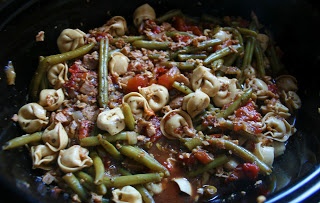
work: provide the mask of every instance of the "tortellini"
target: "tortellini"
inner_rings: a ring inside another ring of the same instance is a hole
[[[19,109],[18,114],[18,122],[20,126],[25,132],[29,133],[33,133],[39,131],[40,131],[46,126],[48,125],[49,119],[46,114],[47,112],[42,106],[37,103],[32,102],[24,105]]]
[[[258,158],[269,166],[272,167],[273,162],[275,157],[274,148],[275,147],[269,146],[262,146],[262,142],[260,142],[255,144],[253,152]]]
[[[296,78],[290,75],[282,75],[276,78],[276,84],[279,90],[282,91],[282,90],[286,92],[291,91],[297,91],[298,89],[297,81]]]
[[[200,89],[197,89],[196,91],[185,96],[183,99],[182,109],[187,111],[189,115],[193,118],[209,106],[210,102],[210,98],[207,94],[203,93]]]
[[[154,115],[154,112],[145,98],[139,93],[135,92],[133,92],[126,94],[123,98],[122,103],[128,103],[135,118],[148,118],[153,115]]]
[[[30,150],[33,163],[33,169],[39,168],[41,169],[48,170],[52,169],[52,166],[55,162],[58,155],[58,153],[51,150],[48,146],[44,145],[38,145],[34,146],[31,146]]]
[[[272,112],[268,112],[262,119],[262,122],[264,126],[263,128],[267,131],[264,134],[264,136],[266,136],[278,141],[283,142],[287,141],[291,135],[292,135],[296,132],[296,128],[288,123],[285,119],[279,116],[278,116]]]
[[[109,65],[110,73],[114,76],[118,76],[122,75],[126,73],[128,68],[129,62],[130,61],[129,58],[120,52],[114,52],[110,57]]]
[[[202,92],[206,93],[209,97],[213,97],[216,95],[220,88],[220,83],[217,77],[210,72],[210,69],[203,66],[199,66],[195,69],[194,69],[192,74],[190,82],[193,89],[194,90],[200,89]]]
[[[137,8],[136,9],[133,14],[133,21],[135,26],[138,27],[139,27],[141,23],[145,20],[149,19],[152,20],[156,19],[156,14],[154,10],[148,3],[142,5]]]
[[[108,32],[109,33],[113,36],[121,36],[125,35],[125,34],[128,30],[126,20],[121,16],[113,16],[106,24],[106,25]]]
[[[41,90],[38,103],[42,106],[48,111],[54,111],[58,109],[61,105],[63,102],[65,97],[62,89],[61,88],[57,90],[53,89],[45,89]]]
[[[213,96],[213,100],[214,104],[218,107],[222,107],[227,104],[228,104],[234,100],[234,99],[240,91],[241,90],[237,89],[236,82],[237,84],[237,79],[234,78],[230,79],[226,78],[228,77],[217,77],[219,82],[220,82],[220,87],[221,87],[214,97]]]
[[[86,40],[86,33],[85,33],[79,29],[75,29],[65,28],[60,34],[57,40],[57,44],[60,51],[62,53],[74,50],[84,45]]]
[[[269,91],[268,86],[264,81],[258,78],[252,78],[245,84],[245,88],[252,88],[254,93],[256,94],[257,98],[257,99],[264,100],[268,98],[268,97],[273,93]]]
[[[60,150],[57,162],[61,170],[66,173],[79,171],[80,170],[86,167],[88,167],[92,166],[93,162],[93,161],[89,155],[89,150],[80,146],[81,145],[74,145],[69,148],[61,150]]]
[[[300,98],[296,92],[292,91],[290,91],[286,92],[282,91],[281,96],[286,106],[289,108],[290,112],[294,112],[296,110],[301,108],[302,103]]]
[[[128,185],[129,186],[125,186],[120,189],[116,189],[112,191],[113,198],[111,199],[116,203],[143,203],[142,198],[142,197],[139,191],[137,190],[132,186]]]
[[[68,65],[65,63],[59,63],[52,66],[50,66],[47,72],[47,76],[49,83],[55,88],[53,89],[58,89],[62,87],[63,83],[64,85],[68,79]]]
[[[172,110],[165,114],[160,123],[160,129],[163,135],[170,139],[177,139],[185,137],[193,137],[195,134],[195,129],[194,131],[192,120],[190,116],[185,112],[179,109],[174,109],[176,110]]]
[[[149,105],[154,112],[156,112],[162,109],[169,101],[169,93],[166,87],[157,84],[153,84],[147,87],[139,88],[139,93],[144,97],[145,97]]]
[[[69,139],[67,133],[64,128],[63,126],[60,122],[56,124],[54,123],[53,123],[48,127],[45,129],[42,135],[42,140],[52,151],[56,152],[67,147]]]
[[[124,115],[120,107],[117,107],[110,110],[105,110],[100,113],[97,118],[97,127],[108,132],[110,135],[114,135],[122,131],[125,127]]]
[[[275,112],[273,113],[277,114],[286,119],[292,115],[289,113],[289,109],[284,105],[277,99],[273,98],[270,100],[265,100],[264,103],[266,104],[261,106],[261,110],[263,114],[267,114],[269,112]]]

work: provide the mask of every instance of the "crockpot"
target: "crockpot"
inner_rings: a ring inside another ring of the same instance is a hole
[[[0,146],[13,137],[21,135],[22,131],[11,118],[28,99],[28,87],[31,78],[36,69],[39,55],[49,55],[58,53],[55,41],[61,30],[68,27],[86,30],[102,25],[110,16],[119,15],[124,16],[128,22],[132,22],[132,13],[137,6],[148,3],[156,10],[157,14],[161,14],[169,10],[178,8],[191,16],[198,16],[203,13],[219,16],[231,15],[249,18],[251,12],[254,11],[261,23],[268,27],[273,34],[276,41],[283,51],[283,63],[288,71],[297,78],[299,87],[298,94],[302,101],[302,107],[297,113],[295,124],[298,131],[288,140],[286,152],[275,160],[273,172],[276,183],[273,193],[268,195],[266,202],[320,202],[320,144],[319,140],[320,132],[320,80],[318,72],[320,65],[320,43],[317,28],[320,24],[320,14],[316,1],[306,0],[245,0],[241,1],[233,0],[154,0],[133,0],[129,1],[121,0],[114,1],[100,0],[57,0],[53,1],[43,0],[2,0],[0,6],[0,42],[1,46],[0,65],[3,67],[0,72],[0,89],[1,93],[0,104]],[[0,163],[1,201],[40,202],[66,202],[62,196],[52,196],[49,189],[43,184],[38,176],[39,171],[32,169],[30,157],[25,149],[7,151],[0,151]],[[15,85],[8,85],[3,68],[8,65],[8,61],[13,61],[16,74]],[[40,31],[45,31],[45,41],[35,43],[35,35]]]

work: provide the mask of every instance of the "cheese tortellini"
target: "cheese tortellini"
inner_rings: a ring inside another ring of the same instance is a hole
[[[189,115],[193,118],[209,106],[210,102],[210,99],[208,95],[204,93],[199,89],[198,89],[193,93],[191,93],[185,96],[183,99],[182,109],[187,111]]]
[[[198,66],[197,68],[193,70],[192,76],[190,81],[193,89],[194,90],[200,89],[202,92],[206,93],[209,97],[213,97],[216,95],[220,88],[220,83],[218,79],[215,75],[211,73],[209,68],[207,68],[204,66]]]
[[[114,76],[118,76],[122,75],[126,73],[128,68],[129,62],[130,61],[129,58],[120,52],[116,52],[112,54],[111,53],[109,64],[110,73]]]
[[[63,83],[64,85],[68,79],[68,65],[65,63],[59,63],[52,66],[50,66],[47,72],[47,76],[49,83],[55,88],[53,89],[58,89],[62,87]]]
[[[37,103],[32,102],[24,105],[19,109],[18,114],[18,122],[20,126],[25,132],[29,133],[33,133],[39,131],[40,131],[45,127],[46,127],[49,121],[49,119],[47,116],[47,112],[42,106]]]
[[[177,109],[170,111],[166,113],[160,123],[160,129],[163,135],[170,139],[177,139],[185,137],[193,137],[195,134],[195,129],[194,131],[192,120],[190,116],[185,112],[181,110]]]
[[[98,115],[97,122],[97,126],[102,130],[103,130],[107,131],[110,135],[114,135],[122,131],[125,127],[124,115],[120,107],[116,107],[116,108],[109,110],[105,110]]]
[[[57,162],[61,170],[66,173],[79,171],[80,170],[86,167],[90,167],[93,163],[93,161],[89,155],[89,150],[80,146],[81,145],[74,145],[69,148],[61,150],[60,150]]]
[[[148,19],[153,20],[156,18],[156,14],[154,10],[148,3],[142,5],[137,8],[136,9],[133,14],[133,21],[135,26],[138,27],[140,26],[143,21]]]
[[[142,197],[139,191],[137,190],[132,186],[128,185],[129,186],[125,186],[120,189],[116,189],[112,191],[113,197],[112,201],[113,200],[116,203],[143,203],[142,198]]]
[[[147,87],[139,88],[139,93],[144,97],[145,97],[149,105],[154,112],[156,112],[162,109],[169,101],[169,93],[166,87],[157,84],[153,84]]]
[[[270,96],[272,96],[272,92],[269,91],[268,86],[264,81],[258,78],[253,78],[249,80],[248,81],[245,85],[245,88],[252,88],[254,93],[257,97],[257,99],[264,100],[268,98]]]
[[[49,170],[53,168],[52,166],[55,162],[58,156],[58,153],[51,150],[48,146],[39,144],[41,145],[31,146],[30,150],[33,163],[33,169],[40,168],[40,169]]]
[[[64,128],[62,124],[60,122],[56,124],[54,123],[53,123],[48,127],[45,129],[42,135],[42,140],[52,151],[56,152],[67,147],[69,139],[67,133]]]
[[[128,30],[126,20],[121,16],[114,16],[106,23],[107,31],[113,36],[121,36],[125,35],[125,34]]]
[[[147,100],[139,93],[135,92],[132,92],[125,95],[122,100],[122,103],[128,103],[134,116],[136,119],[141,118],[148,118],[153,115],[154,115],[154,112],[150,106]]]
[[[62,104],[64,102],[65,96],[63,91],[61,88],[57,90],[53,89],[45,89],[41,90],[38,103],[42,106],[47,110],[50,111],[54,111],[58,109]]]
[[[213,100],[214,104],[218,107],[222,107],[227,104],[228,104],[234,100],[234,99],[240,91],[237,87],[236,82],[237,84],[237,79],[234,78],[230,79],[226,77],[217,77],[219,82],[220,82],[220,86],[219,90],[215,95],[213,98]]]
[[[296,132],[296,128],[292,125],[291,125],[283,118],[279,116],[272,112],[268,112],[262,119],[262,122],[264,126],[263,128],[267,131],[264,134],[264,136],[266,136],[278,141],[283,142],[287,141],[291,135],[292,135]]]
[[[86,41],[86,33],[85,33],[79,29],[75,29],[65,28],[60,34],[57,40],[57,44],[60,51],[62,53],[74,50],[84,45]]]
[[[260,143],[256,143],[254,149],[253,153],[262,161],[268,165],[268,166],[272,167],[272,165],[274,161],[275,155],[274,151],[274,147],[272,146],[262,146],[262,142],[258,142]]]

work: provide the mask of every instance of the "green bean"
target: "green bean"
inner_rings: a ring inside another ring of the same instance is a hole
[[[145,36],[141,35],[137,35],[139,36],[125,36],[113,38],[114,39],[110,40],[110,44],[114,44],[120,41],[124,41],[126,43],[131,43],[137,40],[141,40],[145,39]]]
[[[21,135],[23,136],[16,137],[6,142],[2,147],[3,150],[7,150],[23,146],[26,144],[32,143],[33,142],[37,142],[41,141],[43,132],[34,132],[36,133]]]
[[[177,31],[167,31],[166,34],[168,37],[173,37],[178,35],[189,36],[191,38],[193,38],[197,36],[189,32]]]
[[[195,69],[197,67],[197,63],[193,62],[179,62],[169,61],[165,61],[160,64],[168,67],[172,67],[174,66],[181,70],[182,70],[186,71]]]
[[[165,167],[161,164],[147,152],[144,150],[138,147],[134,146],[126,145],[127,146],[123,146],[119,149],[120,153],[142,164],[153,171],[162,172],[167,176],[171,175],[170,174],[167,168]]]
[[[247,162],[253,163],[257,165],[259,168],[262,174],[266,175],[270,175],[272,171],[272,169],[251,152],[243,147],[240,146],[236,144],[229,140],[227,140],[220,138],[210,138],[209,142],[213,145],[220,148],[230,150],[236,155],[240,157]]]
[[[190,151],[198,146],[201,146],[203,144],[201,139],[197,137],[196,138],[192,138],[184,141],[184,143],[183,143]]]
[[[241,34],[238,29],[231,27],[223,27],[222,29],[223,31],[227,31],[232,32],[233,36],[236,40],[238,40],[239,43],[242,47],[243,45],[243,38]]]
[[[237,59],[241,57],[240,56],[243,52],[243,46],[241,46],[238,50],[238,52],[236,53],[229,54],[228,56],[224,57],[224,65],[227,66],[232,66]],[[237,66],[236,64],[235,66]]]
[[[131,108],[128,103],[125,102],[121,104],[121,108],[123,112],[124,116],[124,119],[126,126],[128,129],[129,130],[133,131],[135,127],[135,119],[131,110]]]
[[[197,168],[196,170],[190,171],[187,175],[190,177],[194,177],[204,173],[214,168],[221,166],[227,162],[228,162],[229,159],[228,158],[226,155],[220,155],[216,157],[215,157],[212,161],[205,165]]]
[[[121,132],[115,135],[111,136],[110,135],[108,136],[103,136],[104,138],[105,139],[110,142],[114,142],[122,140],[124,140],[128,142],[128,144],[132,145],[137,143],[137,138],[138,134],[136,132],[132,131],[124,131],[122,132]]]
[[[144,203],[154,203],[154,200],[152,196],[149,192],[143,185],[139,184],[132,186],[134,187],[138,190],[142,197]],[[120,168],[119,171],[122,175],[133,175],[130,172],[122,168]]]
[[[53,55],[48,56],[41,59],[41,56],[40,58],[38,66],[30,84],[30,95],[33,100],[36,101],[38,100],[38,97],[41,90],[40,87],[42,79],[45,75],[48,67],[53,65],[67,61],[81,56],[89,52],[95,45],[95,43],[90,43],[71,51],[59,54]]]
[[[101,145],[111,156],[117,160],[122,160],[123,158],[121,154],[116,148],[115,146],[108,141],[104,139],[103,138],[101,134],[100,134],[98,135],[97,136],[97,137]]]
[[[116,176],[110,177],[104,176],[102,182],[107,188],[116,187],[118,188],[123,187],[129,185],[135,185],[148,183],[153,182],[157,182],[161,181],[162,177],[163,176],[159,173],[146,173],[142,174],[138,174],[121,176]]]
[[[78,195],[81,200],[85,202],[88,198],[88,194],[84,187],[82,186],[80,182],[73,173],[66,173],[66,174],[62,176],[62,178],[73,191]]]
[[[239,31],[242,35],[246,35],[254,37],[255,37],[259,34],[257,32],[251,29],[241,27],[237,27],[237,31],[238,29]]]
[[[171,19],[176,16],[180,16],[183,15],[182,11],[179,9],[175,9],[171,10],[167,12],[161,16],[155,19],[155,22],[160,23],[167,21]]]
[[[230,115],[234,113],[234,111],[245,104],[251,98],[253,89],[251,88],[249,89],[248,89],[239,97],[231,104],[224,110],[223,110],[215,116],[218,118],[226,118]]]
[[[241,45],[237,44],[239,45],[232,45],[221,49],[211,54],[203,61],[204,65],[207,65],[211,63],[216,60],[221,59],[221,58],[226,56],[232,53],[237,53],[241,46]]]
[[[236,130],[235,132],[240,135],[245,137],[246,138],[251,140],[256,143],[258,143],[260,140],[258,136],[260,135],[256,135],[241,129],[242,130]],[[229,130],[234,130],[234,126],[232,122],[233,121],[228,120],[224,120],[224,121],[219,123],[219,126],[223,128],[225,128]]]
[[[272,74],[274,75],[278,75],[280,71],[281,72],[283,68],[283,67],[280,62],[279,57],[278,58],[275,48],[276,47],[272,44],[274,43],[270,43],[270,44],[267,49],[266,52],[268,54],[270,61],[270,65],[272,70]]]
[[[89,147],[96,146],[100,145],[100,143],[97,136],[89,136],[91,137],[87,137],[80,139],[80,146],[85,147]]]
[[[188,87],[182,83],[175,81],[174,81],[172,85],[172,87],[173,87],[181,92],[185,94],[189,94],[194,92]]]
[[[218,39],[209,39],[211,40],[207,40],[200,43],[196,46],[190,45],[185,47],[180,50],[179,51],[180,54],[192,53],[196,53],[200,51],[205,50],[210,47],[212,47],[214,46],[222,43],[222,40]]]
[[[189,59],[204,59],[208,56],[205,54],[178,54],[177,57],[179,61],[187,61]]]
[[[244,58],[242,66],[242,70],[243,70],[248,67],[251,63],[254,50],[255,44],[255,40],[256,42],[255,38],[251,37],[248,37],[245,47]]]
[[[96,192],[99,195],[103,195],[107,193],[107,189],[105,185],[104,184],[100,184],[96,185],[94,182],[94,178],[89,174],[83,171],[78,171],[74,173],[75,175],[79,180],[82,185],[90,191]]]
[[[96,184],[100,184],[104,175],[105,169],[103,162],[101,158],[96,151],[91,151],[89,155],[90,155],[90,156],[93,161],[93,165],[95,170],[95,174],[94,183]]]
[[[261,47],[259,43],[256,43],[254,51],[254,53],[256,60],[257,71],[260,77],[262,78],[266,75],[265,74],[264,60],[263,53]]]
[[[98,83],[99,89],[98,98],[99,106],[103,108],[106,108],[108,104],[108,59],[108,55],[109,43],[107,38],[102,38],[100,41],[99,58],[99,62],[98,77],[99,75]]]
[[[133,42],[132,45],[137,48],[143,48],[153,50],[153,49],[160,50],[166,50],[170,48],[170,46],[171,42],[165,42],[155,41],[141,40],[137,40]]]

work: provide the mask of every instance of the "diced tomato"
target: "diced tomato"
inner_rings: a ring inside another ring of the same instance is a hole
[[[152,116],[149,121],[150,121],[155,128],[156,130],[155,134],[152,137],[151,135],[150,141],[153,142],[157,141],[158,139],[162,137],[162,134],[160,128],[160,119],[156,116]]]
[[[127,86],[126,89],[127,92],[138,92],[138,87],[144,87],[148,86],[148,78],[145,77],[139,74],[137,75],[136,75],[128,80]]]
[[[175,17],[173,21],[173,25],[177,30],[182,31],[192,31],[192,33],[199,36],[203,34],[202,33],[198,26],[194,25],[187,25],[185,21],[182,17],[176,16],[178,17]]]
[[[78,133],[78,138],[79,140],[89,136],[89,135],[93,128],[93,126],[92,122],[91,122],[87,120],[84,120],[80,122],[80,125]]]
[[[268,90],[275,94],[279,93],[278,92],[278,89],[276,85],[277,84],[269,84],[268,86]]]
[[[260,170],[258,166],[254,164],[250,163],[242,163],[244,164],[239,164],[229,176],[226,180],[227,181],[246,180],[244,179],[252,180],[256,180],[258,176]]]
[[[168,89],[172,89],[172,85],[176,78],[180,72],[178,68],[176,67],[172,67],[169,71],[162,75],[158,77],[158,84],[161,85],[165,86]]]
[[[253,102],[252,101],[248,101],[247,104],[241,107],[235,111],[235,114],[238,119],[244,121],[256,121],[256,122],[261,120],[261,114],[255,110],[255,107]]]
[[[213,160],[212,158],[206,151],[202,150],[199,150],[194,153],[195,156],[201,163],[206,164],[207,164]]]

